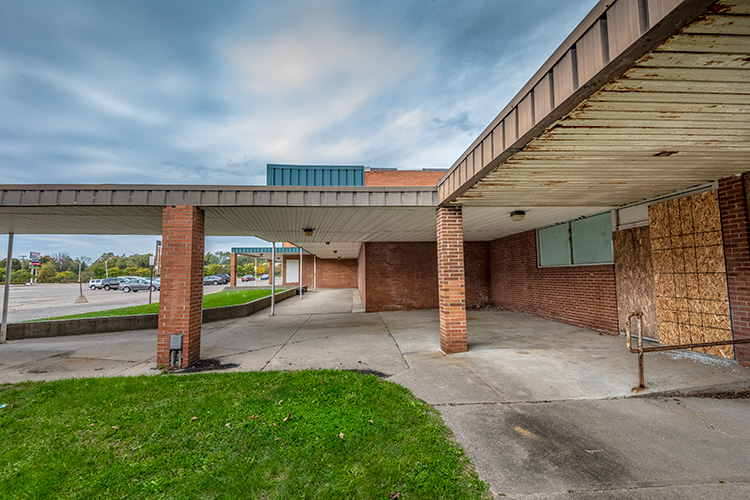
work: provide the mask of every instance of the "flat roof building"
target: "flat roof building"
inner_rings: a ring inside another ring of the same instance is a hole
[[[748,216],[750,132],[750,0],[609,0],[600,2],[511,101],[445,172],[388,173],[357,167],[337,181],[319,180],[313,167],[313,179],[299,180],[304,168],[277,165],[268,186],[54,186],[46,185],[0,186],[0,232],[105,234],[110,226],[128,234],[162,234],[164,247],[158,359],[165,363],[170,332],[186,332],[183,365],[194,363],[200,355],[200,301],[192,300],[199,291],[204,235],[256,236],[265,240],[289,242],[316,256],[313,262],[347,260],[346,286],[356,284],[367,311],[430,308],[439,309],[442,349],[449,354],[470,348],[471,337],[465,308],[488,304],[517,310],[612,334],[621,332],[629,312],[642,311],[646,334],[666,344],[750,338],[750,220]],[[750,364],[748,345],[701,348],[705,352]],[[418,186],[406,182],[419,177]]]

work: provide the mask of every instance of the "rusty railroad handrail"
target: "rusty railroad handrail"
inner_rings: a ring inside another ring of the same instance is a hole
[[[736,339],[721,341],[694,343],[671,345],[663,345],[648,347],[643,347],[642,322],[643,312],[632,312],[627,315],[625,330],[626,345],[629,351],[638,355],[639,386],[633,390],[645,389],[644,374],[644,353],[649,352],[664,351],[716,346],[744,344],[750,343],[750,338],[746,339]],[[631,319],[637,317],[637,346],[634,350],[632,346]]]

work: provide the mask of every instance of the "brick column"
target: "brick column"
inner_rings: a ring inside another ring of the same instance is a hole
[[[467,351],[467,336],[463,240],[462,211],[461,207],[450,206],[437,208],[437,237],[439,314],[441,342],[441,349],[447,354]]]
[[[163,212],[162,233],[162,266],[161,270],[162,282],[157,343],[157,364],[169,365],[169,347],[171,334],[183,334],[182,357],[182,367],[186,367],[200,360],[200,340],[202,316],[202,303],[203,287],[202,283],[204,250],[204,211],[196,207],[185,205],[178,205],[165,208]]]
[[[237,254],[233,252],[230,257],[230,283],[229,283],[231,287],[236,287],[237,279]]]
[[[750,337],[750,224],[748,217],[747,183],[750,182],[749,176],[746,172],[742,177],[730,177],[719,180],[719,198],[727,278],[733,336],[737,339]],[[735,357],[743,365],[750,366],[750,344],[735,345]]]

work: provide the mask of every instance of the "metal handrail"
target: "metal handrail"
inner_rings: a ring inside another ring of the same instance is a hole
[[[638,355],[639,386],[633,390],[640,390],[645,389],[644,374],[644,352],[650,352],[689,349],[701,347],[707,347],[729,345],[746,344],[750,343],[750,338],[744,339],[736,339],[721,341],[694,343],[671,345],[664,345],[648,347],[643,347],[642,321],[643,312],[633,312],[628,314],[625,327],[626,331],[626,345],[629,351]],[[631,321],[633,317],[637,318],[637,346],[634,350],[632,346]]]

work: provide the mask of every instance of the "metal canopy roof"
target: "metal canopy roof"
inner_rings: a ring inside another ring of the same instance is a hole
[[[436,187],[294,187],[123,185],[15,185],[0,186],[0,232],[26,234],[161,234],[162,207],[179,204],[197,205],[205,211],[205,235],[210,236],[255,236],[268,241],[294,243],[324,258],[357,258],[361,241],[435,241],[435,208],[437,204]],[[314,228],[313,237],[304,237],[303,228]]]
[[[356,258],[362,241],[435,241],[435,208],[439,202],[463,204],[465,240],[489,240],[603,211],[749,170],[750,108],[750,0],[713,1],[709,0],[603,0],[458,160],[435,188],[401,187],[148,186],[140,185],[56,186],[0,186],[0,232],[48,234],[161,234],[162,207],[188,203],[206,210],[206,235],[256,236],[269,241],[288,241],[324,258]],[[525,209],[527,216],[521,223],[509,220],[513,209]],[[312,237],[304,237],[302,228],[314,228]]]
[[[257,258],[262,258],[260,259],[270,260],[272,255],[272,247],[232,247],[230,252]],[[300,249],[295,247],[275,247],[274,256],[276,262],[281,262],[284,255],[300,255]],[[310,255],[308,251],[303,250],[303,255]]]
[[[750,170],[750,1],[648,0],[645,4],[636,0],[602,1],[526,87],[471,146],[439,183],[440,202],[476,206],[528,207],[618,206],[668,193]]]

